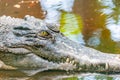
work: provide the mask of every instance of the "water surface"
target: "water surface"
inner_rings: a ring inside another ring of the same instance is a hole
[[[120,30],[119,25],[120,21],[119,20],[119,15],[120,11],[119,8],[119,4],[117,3],[120,3],[119,0],[86,0],[75,0],[75,4],[74,4],[72,16],[73,15],[81,18],[76,19],[74,16],[72,20],[71,18],[71,22],[69,21],[66,24],[68,25],[66,29],[68,29],[65,31],[69,32],[71,30],[69,30],[70,28],[75,29],[74,26],[75,25],[77,25],[78,26],[80,30],[79,31],[80,34],[76,33],[75,32],[73,37],[72,35],[72,39],[75,40],[76,38],[76,42],[82,43],[86,45],[87,46],[94,48],[103,52],[114,53],[120,54],[120,48],[119,43],[120,45],[119,32]],[[24,18],[25,15],[29,15],[34,16],[38,18],[42,18],[42,20],[45,16],[42,11],[40,6],[38,0],[0,0],[0,15],[5,15],[15,17]],[[70,20],[71,17],[72,19],[71,15],[67,15],[69,16],[64,19],[68,20],[66,19]],[[71,33],[69,33],[69,37],[71,37]],[[116,41],[116,35],[118,39]],[[108,26],[112,26],[113,27],[108,27]],[[65,23],[61,23],[61,25],[63,24]],[[78,35],[77,37],[74,35]],[[68,26],[71,25],[72,24],[72,26]],[[110,4],[111,6],[108,5]],[[73,24],[72,21],[74,22]],[[62,27],[64,27],[63,25]],[[112,5],[113,4],[115,5]],[[111,29],[108,29],[109,28]],[[80,38],[81,37],[83,38]]]
[[[61,26],[62,24],[61,29],[63,26],[63,32],[65,31],[63,24],[66,25],[72,25],[72,26],[67,27],[66,26],[66,31],[67,31],[69,27],[70,27],[74,30],[71,34],[71,31],[68,35],[69,36],[72,34],[74,34],[75,35],[71,38],[75,38],[72,40],[76,40],[81,43],[81,42],[85,44],[84,45],[94,48],[103,52],[115,53],[120,54],[120,43],[119,38],[118,38],[120,33],[119,26],[120,21],[119,16],[120,13],[119,6],[120,1],[118,0],[79,0],[75,0],[75,4],[73,8],[73,12],[71,13],[73,16],[71,20],[65,23],[62,22],[64,22],[62,19]],[[51,80],[55,79],[62,80],[120,80],[119,76],[117,77],[110,76],[106,75],[100,75],[102,74],[96,75],[92,74],[86,75],[81,75],[76,74],[71,76],[72,75],[68,75],[66,72],[52,71],[48,71],[35,74],[36,75],[29,76],[25,74],[20,71],[0,71],[0,80]],[[25,15],[29,15],[34,16],[38,18],[42,18],[43,19],[45,17],[37,0],[0,0],[0,16],[4,15],[21,18],[24,18]],[[66,20],[71,18],[71,14],[69,17],[69,15],[64,19]],[[110,28],[111,25],[113,25],[117,28]],[[74,25],[77,26],[76,30],[78,31],[74,32],[75,30]],[[117,37],[113,35],[118,35],[117,38],[115,38]],[[77,35],[79,37],[73,37]],[[116,32],[116,29],[118,33],[114,33]],[[73,23],[71,23],[72,21],[73,19]],[[67,37],[67,33],[65,34]],[[80,32],[80,37],[79,35]]]

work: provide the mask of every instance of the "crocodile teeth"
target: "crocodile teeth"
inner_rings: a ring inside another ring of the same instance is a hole
[[[69,63],[70,61],[69,57],[68,59],[67,57],[66,62]]]
[[[71,64],[72,64],[72,61],[68,62]]]
[[[71,63],[74,64],[75,64],[75,63],[74,59]]]
[[[77,65],[78,64],[74,64],[75,68]]]
[[[109,68],[109,64],[107,62],[105,65],[105,69],[108,70]]]
[[[82,70],[82,68],[77,69],[80,70]]]

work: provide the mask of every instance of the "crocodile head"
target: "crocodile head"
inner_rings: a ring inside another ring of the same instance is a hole
[[[6,17],[2,16],[4,17],[0,17],[0,23],[1,27],[0,28],[0,50],[2,53],[6,53],[17,54],[18,56],[22,54],[23,55],[31,53],[36,55],[40,57],[39,58],[46,60],[46,61],[55,63],[57,66],[57,64],[61,64],[59,68],[64,68],[66,66],[72,66],[69,68],[76,66],[75,62],[77,63],[79,60],[77,62],[77,55],[80,49],[78,48],[83,47],[77,44],[78,43],[72,44],[75,42],[73,42],[67,38],[59,32],[52,29],[46,26],[44,22],[42,20],[34,18],[35,17],[26,16],[23,21],[23,19],[19,19],[15,18],[15,19],[10,17]],[[76,61],[74,60],[75,56],[76,57]],[[12,63],[8,64],[11,65]],[[6,21],[9,20],[8,22]],[[2,60],[4,61],[3,58]],[[48,66],[47,63],[46,65]],[[62,67],[63,65],[64,67]]]
[[[27,66],[27,68],[31,66],[33,67],[35,65],[45,67],[47,66],[48,69],[51,69],[50,67],[52,66],[52,69],[58,69],[71,70],[83,71],[102,72],[111,71],[120,72],[120,60],[118,56],[117,58],[117,55],[110,54],[106,54],[96,50],[86,47],[83,46],[70,40],[63,35],[59,32],[53,31],[54,30],[46,26],[44,22],[42,20],[34,18],[35,17],[26,16],[24,20],[22,19],[21,19],[6,17],[2,16],[4,17],[0,17],[0,54],[1,52],[5,54],[4,57],[7,56],[7,61],[2,57],[0,55],[0,59],[10,65],[12,64],[18,66],[19,63],[22,67],[23,66],[29,64],[29,66]],[[8,53],[18,55],[16,56],[13,56],[12,58],[8,56]],[[27,56],[28,58],[22,58],[29,54],[31,54],[32,52],[32,54],[31,56]],[[21,55],[25,55],[25,56],[19,57],[17,56],[21,56]],[[30,62],[32,62],[33,66],[32,66]],[[22,65],[22,63],[26,63],[24,64]],[[13,59],[15,60],[10,60]],[[15,62],[16,60],[16,64]]]
[[[63,52],[65,56],[66,55],[69,53],[67,52],[72,53],[74,52],[74,47],[76,50],[80,50],[76,48],[78,48],[82,47],[82,46],[78,44],[73,42],[67,38],[58,31],[54,31],[54,30],[48,27],[48,23],[46,26],[45,24],[42,20],[36,19],[34,17],[26,16],[24,20],[22,19],[17,19],[15,20],[16,22],[12,18],[10,19],[11,21],[10,23],[5,21],[4,23],[3,20],[5,19],[0,18],[2,19],[1,22],[0,37],[2,38],[0,39],[1,45],[0,44],[2,50],[2,47],[4,51],[4,49],[8,49],[5,51],[12,51],[12,53],[17,53],[17,51],[13,49],[19,48],[23,48],[28,50],[40,56],[44,55],[46,54],[46,57],[50,57],[49,54],[59,56],[57,55],[62,56],[62,54]]]

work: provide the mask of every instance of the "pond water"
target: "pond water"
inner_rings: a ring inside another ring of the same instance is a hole
[[[62,17],[60,21],[61,25],[61,32],[63,32],[63,34],[75,41],[84,45],[94,48],[103,52],[120,54],[120,11],[119,6],[120,8],[120,1],[118,0],[75,0],[75,2],[72,13],[62,13]],[[45,16],[42,11],[38,0],[0,0],[0,16],[4,15],[21,18],[24,18],[25,15],[28,15],[35,16],[35,17],[43,19]],[[49,80],[61,76],[63,77],[64,76],[60,74],[62,74],[65,72],[45,72],[37,74],[31,77],[29,77],[18,71],[0,71],[0,76],[1,76],[0,80],[22,80]],[[68,78],[61,78],[58,80],[120,80],[120,78],[116,77],[111,77],[103,75],[97,75],[90,74],[92,75],[82,76],[75,76]],[[40,79],[40,75],[42,78]],[[71,32],[69,31],[74,30]],[[66,25],[67,23],[67,27]]]
[[[90,47],[94,48],[103,52],[111,53],[115,53],[119,54],[120,52],[120,32],[119,23],[120,25],[119,17],[120,19],[119,12],[120,14],[119,5],[119,0],[91,0],[75,0],[75,3],[73,8],[73,12],[68,14],[63,13],[64,18],[61,19],[61,30],[64,34],[70,38],[75,41],[83,44]],[[0,16],[5,15],[15,17],[24,18],[25,15],[28,15],[35,16],[35,17],[43,19],[45,17],[41,8],[38,0],[0,0]],[[72,30],[74,31],[71,31]]]
[[[67,73],[63,71],[46,71],[38,73],[34,75],[29,76],[19,71],[14,70],[10,71],[6,70],[8,71],[3,70],[5,71],[0,71],[0,80],[120,80],[120,75],[109,75],[105,74],[107,75],[102,74],[92,73],[86,73],[72,74]]]
[[[82,17],[83,23],[83,31],[82,31],[86,45],[94,48],[103,52],[114,53],[118,53],[119,55],[120,51],[119,40],[120,37],[117,35],[120,35],[120,27],[112,28],[114,26],[112,25],[119,26],[119,6],[114,6],[119,3],[120,3],[118,0],[93,0],[92,1],[90,0],[84,1],[86,0],[76,0],[76,3],[74,8],[74,12],[77,14]],[[115,4],[110,6],[110,4],[113,4],[113,2],[113,1],[117,1],[115,2],[114,3]],[[113,26],[109,29],[108,30],[108,26]],[[113,35],[115,36],[117,37],[113,37]],[[112,7],[113,6],[115,7]],[[118,40],[115,40],[116,39]]]

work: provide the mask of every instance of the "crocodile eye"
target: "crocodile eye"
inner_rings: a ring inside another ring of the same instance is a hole
[[[50,33],[44,30],[40,31],[37,35],[38,37],[44,39],[51,38],[52,36]]]
[[[42,37],[47,36],[50,34],[46,31],[40,31],[38,34],[38,36]]]

